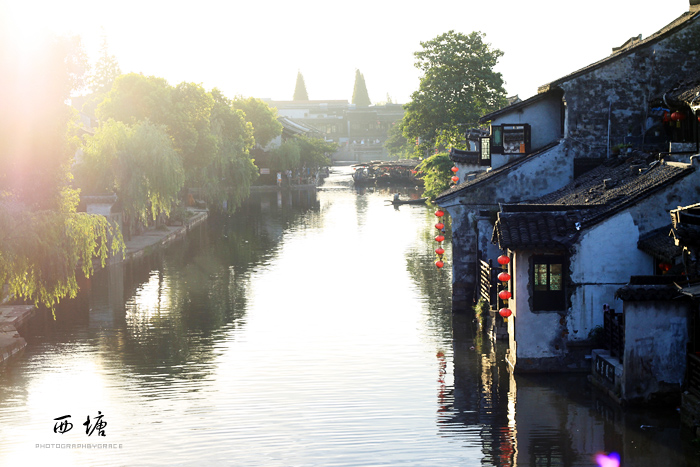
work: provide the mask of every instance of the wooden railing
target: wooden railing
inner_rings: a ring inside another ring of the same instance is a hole
[[[497,300],[497,293],[498,293],[494,278],[494,271],[492,267],[491,261],[487,262],[479,259],[479,297],[487,302],[490,307],[496,306]]]
[[[624,313],[616,313],[614,309],[604,310],[604,330],[605,346],[610,352],[611,356],[617,357],[622,364],[624,357]]]
[[[688,354],[687,363],[687,375],[686,380],[687,386],[687,390],[694,395],[700,399],[700,356]]]

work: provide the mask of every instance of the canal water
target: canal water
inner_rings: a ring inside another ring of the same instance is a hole
[[[166,251],[125,266],[112,267],[83,282],[81,295],[58,308],[56,321],[42,312],[24,332],[29,345],[22,355],[0,370],[0,465],[104,466],[381,466],[594,466],[596,454],[619,452],[623,466],[699,466],[697,446],[685,439],[675,409],[624,413],[586,385],[585,375],[511,376],[502,344],[489,342],[469,316],[451,314],[449,233],[446,243],[446,269],[435,268],[434,211],[425,206],[388,206],[395,189],[354,189],[348,167],[336,167],[319,191],[257,193],[234,217],[215,218]],[[418,191],[402,188],[403,196],[418,196]]]

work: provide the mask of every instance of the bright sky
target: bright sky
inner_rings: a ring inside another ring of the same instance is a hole
[[[115,55],[123,72],[140,72],[165,78],[172,84],[188,81],[202,84],[207,90],[217,87],[228,97],[239,95],[291,101],[298,70],[303,74],[310,99],[334,99],[351,100],[356,68],[363,73],[372,103],[385,101],[388,94],[394,103],[407,103],[420,82],[412,53],[421,49],[420,44],[452,29],[467,34],[475,30],[486,33],[486,41],[504,52],[497,69],[505,79],[507,93],[524,99],[536,94],[538,87],[607,56],[612,48],[641,33],[645,38],[688,10],[689,0],[502,0],[491,2],[468,0],[439,0],[414,4],[383,0],[356,0],[352,2],[334,2],[326,0],[262,0],[240,1],[202,0],[190,2],[151,0],[122,0],[116,3],[91,0],[0,0],[7,3],[0,12],[20,41],[27,47],[44,30],[80,35],[93,65],[97,58],[103,34],[107,37],[110,53]]]

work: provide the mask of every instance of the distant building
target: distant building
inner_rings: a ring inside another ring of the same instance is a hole
[[[404,113],[403,106],[399,104],[388,104],[365,107],[357,107],[345,100],[277,101],[266,100],[268,105],[277,109],[278,115],[300,125],[314,128],[328,141],[332,141],[339,144],[339,149],[332,157],[333,161],[343,161],[366,162],[373,160],[388,160],[389,156],[384,146],[389,129],[398,121],[402,119]]]

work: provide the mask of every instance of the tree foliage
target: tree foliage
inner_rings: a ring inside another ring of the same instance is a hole
[[[250,156],[250,152],[257,138],[265,143],[281,133],[281,125],[277,122],[275,112],[261,100],[241,97],[231,100],[227,98],[217,88],[207,93],[200,84],[182,83],[173,87],[163,79],[135,74],[119,76],[105,101],[98,108],[99,117],[104,120],[111,118],[129,125],[148,120],[163,127],[172,140],[174,149],[181,159],[185,177],[184,188],[197,191],[199,197],[213,206],[223,206],[224,200],[229,209],[235,209],[248,196],[251,183],[258,175],[258,170]]]
[[[303,76],[299,70],[297,76],[293,98],[294,101],[308,101],[309,99],[305,83]]]
[[[338,148],[338,144],[333,142],[329,142],[319,138],[312,138],[307,136],[299,135],[294,138],[300,148],[300,163],[303,167],[315,169],[330,165],[330,160],[329,155],[335,152]]]
[[[416,148],[415,142],[407,140],[403,133],[403,121],[397,121],[388,130],[387,138],[384,144],[389,154],[400,159],[406,159],[414,157],[414,152]]]
[[[367,107],[371,105],[371,103],[366,86],[365,80],[363,74],[358,70],[356,70],[354,88],[353,90],[352,103],[358,106],[363,107]]]
[[[277,110],[271,107],[262,100],[254,98],[235,97],[232,102],[232,108],[244,111],[245,117],[252,125],[254,133],[255,143],[263,147],[267,146],[271,141],[282,133],[282,126],[277,119]]]
[[[421,139],[421,149],[428,150],[438,147],[460,146],[464,144],[463,134],[466,127],[476,125],[480,117],[505,105],[505,93],[502,76],[493,70],[503,53],[484,42],[485,34],[473,31],[469,36],[451,30],[428,42],[421,42],[422,50],[415,53],[416,61],[415,65],[422,73],[419,89],[412,94],[411,100],[405,107],[406,111],[403,121],[403,131],[408,140]]]
[[[78,200],[77,192],[66,188],[63,193],[65,208],[60,210],[13,211],[0,202],[0,284],[8,284],[8,293],[14,297],[53,309],[62,298],[76,296],[79,289],[76,271],[80,270],[87,278],[93,273],[93,258],[97,258],[104,268],[109,255],[123,254],[124,244],[120,229],[108,221],[104,216],[75,212]]]
[[[177,200],[178,194],[184,183],[184,172],[181,160],[175,151],[171,140],[164,126],[158,126],[146,120],[131,126],[110,119],[98,129],[93,137],[88,137],[85,145],[83,161],[76,169],[82,185],[94,192],[112,191],[116,193],[122,204],[125,218],[129,221],[136,220],[147,222],[150,216],[153,220],[160,214],[168,214]]]
[[[452,173],[450,169],[454,165],[447,152],[436,154],[427,158],[420,163],[417,167],[419,173],[424,182],[424,191],[423,195],[431,199],[435,198],[450,187]]]
[[[258,176],[258,170],[249,154],[254,145],[254,124],[249,121],[246,113],[238,108],[218,90],[214,88],[212,95],[214,102],[210,116],[212,131],[216,144],[215,161],[207,167],[207,171],[202,189],[205,199],[212,203],[221,205],[225,200],[229,211],[237,208],[248,195],[252,181]],[[261,132],[271,131],[272,125],[264,119],[265,113],[258,103],[250,101],[250,110],[256,121],[262,128]],[[272,115],[268,113],[269,118],[277,122]]]
[[[67,133],[68,123],[76,117],[75,112],[64,103],[70,96],[71,90],[82,86],[84,73],[87,67],[87,61],[78,37],[55,37],[48,40],[36,56],[26,57],[12,48],[9,42],[0,43],[0,141],[0,192],[10,192],[15,201],[21,202],[30,209],[56,209],[60,203],[62,190],[69,179],[69,167],[75,148]]]
[[[2,107],[0,114],[0,284],[7,284],[12,297],[52,308],[65,296],[75,296],[78,290],[76,271],[80,270],[87,276],[93,272],[93,259],[97,258],[103,266],[109,254],[123,251],[124,245],[120,231],[103,216],[76,212],[78,192],[70,187],[71,179],[70,166],[78,139],[73,132],[76,113],[65,104],[71,92],[83,86],[87,60],[77,37],[55,37],[48,39],[34,56],[28,56],[10,47],[13,43],[0,36],[0,100]]]
[[[89,86],[92,93],[100,95],[104,95],[110,91],[116,78],[121,75],[121,70],[115,56],[109,53],[107,40],[104,36],[100,51],[100,55],[92,72],[89,78]]]

